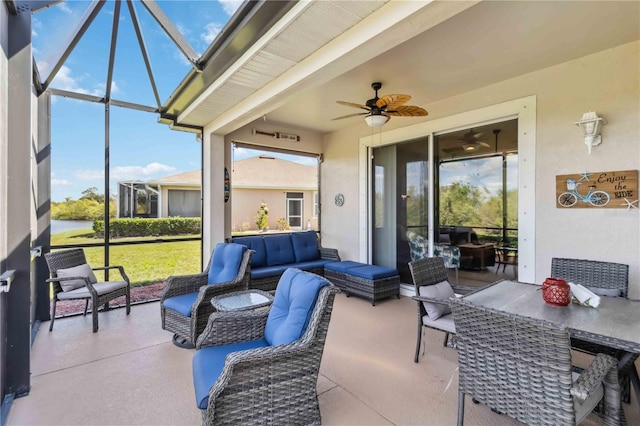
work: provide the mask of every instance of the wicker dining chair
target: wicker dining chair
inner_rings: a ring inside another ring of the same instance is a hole
[[[279,280],[272,306],[267,310],[250,310],[212,313],[206,328],[197,341],[197,349],[193,359],[193,375],[197,406],[201,411],[203,425],[246,425],[250,424],[271,425],[303,425],[320,424],[321,420],[317,394],[317,381],[335,296],[340,290],[324,278],[315,274],[289,267]]]
[[[45,280],[52,284],[53,290],[52,310],[49,331],[53,329],[55,318],[57,301],[70,300],[85,300],[84,316],[88,310],[89,301],[91,301],[93,332],[97,332],[99,327],[98,320],[98,309],[102,306],[108,307],[108,303],[117,297],[124,296],[126,305],[126,314],[130,315],[130,282],[122,266],[111,266],[91,268],[88,264],[83,249],[72,249],[46,253],[45,258],[52,278]],[[93,271],[104,271],[117,268],[121,276],[121,280],[116,281],[98,282]]]
[[[197,338],[206,326],[209,315],[215,311],[210,302],[212,297],[231,292],[247,289],[250,281],[250,263],[253,252],[243,245],[232,243],[218,243],[215,248],[205,270],[199,274],[176,276],[169,277],[160,301],[162,329],[167,330],[174,333],[173,342],[177,346],[190,349],[194,348]]]
[[[609,355],[598,354],[590,366],[580,375],[572,372],[570,344],[568,330],[556,324],[482,307],[464,299],[455,299],[451,304],[457,332],[455,337],[459,368],[458,425],[463,425],[465,395],[472,397],[475,402],[483,403],[492,409],[529,425],[562,425],[577,424],[596,408],[604,397],[603,413],[605,425],[619,425],[621,420],[617,360]]]
[[[552,258],[551,271],[551,277],[563,278],[569,282],[583,285],[598,295],[603,296],[628,298],[628,288],[629,266],[625,264],[590,260],[567,258]],[[639,406],[640,404],[640,380],[635,363],[639,355],[578,339],[572,337],[571,342],[573,348],[582,352],[594,355],[598,353],[604,353],[614,356],[619,360],[619,376],[621,383],[623,401],[628,403],[630,399],[630,385],[633,385]]]
[[[415,295],[413,299],[417,301],[418,315],[418,325],[417,338],[414,362],[418,363],[422,336],[422,328],[426,327],[445,332],[443,346],[448,346],[450,334],[455,334],[455,326],[449,305],[449,297],[455,297],[455,293],[463,294],[478,288],[459,286],[451,286],[448,282],[448,277],[445,266],[445,260],[441,257],[425,257],[408,263],[415,288]]]

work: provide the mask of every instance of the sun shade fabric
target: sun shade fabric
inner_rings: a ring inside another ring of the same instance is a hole
[[[97,279],[90,266],[86,263],[70,268],[58,269],[56,272],[57,278],[88,277],[91,284],[97,283]],[[85,286],[86,282],[83,278],[79,278],[74,280],[65,280],[59,281],[62,288],[63,292],[68,292]]]
[[[231,281],[237,276],[242,260],[244,253],[248,248],[244,245],[232,243],[218,243],[215,247],[209,271],[208,280],[208,284],[217,284]]]
[[[218,379],[224,367],[226,356],[231,353],[235,352],[264,347],[268,346],[267,342],[263,339],[220,346],[213,346],[200,349],[195,352],[192,361],[192,369],[196,401],[198,408],[203,410],[207,408],[210,389]]]
[[[320,255],[318,247],[318,240],[315,231],[306,231],[304,232],[292,233],[291,236],[292,243],[294,250],[296,262],[301,262],[319,259]]]
[[[270,266],[286,264],[291,264],[295,262],[295,258],[293,248],[291,241],[291,235],[286,235],[270,236],[264,237],[264,242],[267,255],[267,266]]]
[[[320,289],[331,284],[327,280],[319,276],[305,272],[295,268],[289,268],[284,272],[279,281],[274,300],[265,327],[265,339],[269,345],[281,345],[293,342],[303,335],[307,327],[319,293]]]
[[[448,281],[443,281],[433,285],[419,287],[419,295],[427,297],[446,301],[450,298],[455,297],[455,294],[451,286]],[[451,313],[451,310],[448,304],[442,304],[427,302],[423,302],[424,307],[430,319],[434,321],[444,315]]]

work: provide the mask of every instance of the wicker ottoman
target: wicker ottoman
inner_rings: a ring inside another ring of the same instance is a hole
[[[357,266],[350,268],[345,271],[345,286],[344,290],[347,295],[352,294],[364,297],[370,300],[374,307],[377,300],[396,295],[398,299],[400,295],[400,290],[399,286],[400,282],[398,271],[394,269],[375,265],[365,265],[363,266]]]
[[[331,262],[324,265],[324,277],[331,281],[335,285],[339,288],[344,291],[346,290],[346,271],[351,268],[356,267],[363,266],[367,266],[366,264],[358,262],[352,261],[340,261],[338,262]]]

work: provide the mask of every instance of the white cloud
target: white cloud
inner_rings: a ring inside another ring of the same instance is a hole
[[[73,12],[66,3],[62,2],[57,5],[58,9],[59,10],[64,12],[68,14],[72,14]]]
[[[103,170],[96,170],[87,169],[83,170],[78,170],[74,172],[75,177],[80,180],[87,181],[92,181],[102,179],[104,179],[104,174]]]
[[[106,83],[100,83],[98,84],[97,84],[95,89],[91,92],[92,95],[99,96],[104,96],[105,94]],[[111,92],[112,94],[116,93],[120,93],[120,89],[117,85],[115,80],[112,80],[111,87]]]
[[[177,170],[175,167],[154,162],[144,166],[118,166],[111,169],[110,178],[114,181],[139,180],[143,181],[174,174]],[[77,179],[85,181],[98,181],[104,179],[104,173],[102,169],[86,169],[75,171],[74,175]]]
[[[215,22],[211,22],[205,26],[205,32],[200,34],[201,39],[205,41],[207,44],[211,44],[215,38],[219,33],[223,27],[220,23]]]
[[[56,88],[63,90],[71,91],[79,93],[88,94],[90,93],[89,90],[83,88],[79,85],[78,81],[82,81],[83,77],[77,77],[72,75],[72,71],[68,66],[63,65],[59,70],[56,75],[51,85]],[[44,70],[44,67],[48,68],[48,64],[46,62],[42,62]]]
[[[218,0],[222,7],[225,13],[226,13],[230,16],[233,15],[243,2],[242,0]]]
[[[117,181],[126,180],[147,180],[151,178],[155,178],[175,173],[177,169],[175,167],[157,163],[151,163],[145,166],[124,166],[114,167],[109,175]]]
[[[51,181],[51,185],[54,186],[69,186],[73,184],[69,181],[65,179],[52,179]]]

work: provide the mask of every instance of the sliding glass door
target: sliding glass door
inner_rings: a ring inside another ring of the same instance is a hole
[[[407,231],[411,231],[427,237],[428,213],[429,209],[428,198],[429,174],[428,151],[428,138],[421,139],[389,146],[374,148],[372,164],[373,200],[373,221],[372,239],[373,247],[373,263],[398,269],[402,283],[412,283],[407,264],[411,260],[407,238]]]

